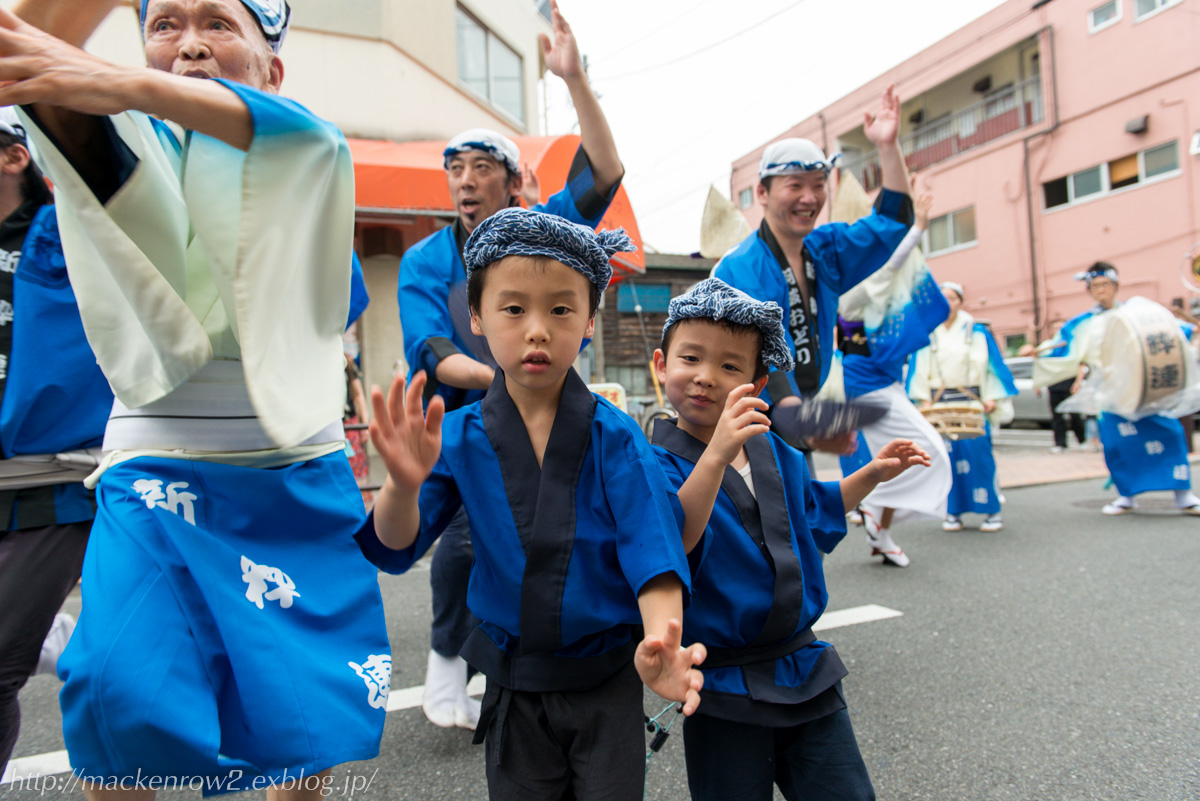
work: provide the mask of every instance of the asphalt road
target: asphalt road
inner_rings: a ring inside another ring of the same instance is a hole
[[[873,603],[903,612],[901,617],[830,630],[820,636],[836,645],[851,672],[844,684],[858,738],[880,799],[960,799],[1008,801],[1052,799],[1196,801],[1200,796],[1200,522],[1171,512],[1167,494],[1156,500],[1147,495],[1140,514],[1107,519],[1098,512],[1108,495],[1099,480],[1010,490],[1000,533],[943,533],[937,523],[909,524],[893,532],[913,561],[908,569],[888,568],[869,558],[861,528],[854,530],[826,563],[831,611]],[[428,725],[419,708],[390,712],[379,759],[336,769],[331,797],[348,797],[347,784],[359,781],[357,797],[375,799],[485,799],[482,750],[469,744],[470,733]],[[381,577],[394,653],[393,691],[422,683],[429,619],[428,572]],[[54,678],[34,677],[22,694],[24,721],[16,758],[62,749]],[[647,798],[687,799],[681,738],[673,736],[650,766]],[[44,793],[10,784],[0,786],[0,799],[35,799]],[[166,792],[162,799],[198,798],[193,792]],[[54,790],[44,794],[80,799],[81,792]]]

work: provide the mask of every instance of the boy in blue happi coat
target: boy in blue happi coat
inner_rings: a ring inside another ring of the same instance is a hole
[[[565,82],[578,118],[580,141],[564,186],[541,202],[539,182],[527,163],[522,171],[519,146],[496,131],[474,128],[460,133],[449,141],[442,154],[449,193],[457,216],[452,223],[407,249],[400,264],[397,293],[409,382],[419,370],[427,373],[426,400],[440,394],[448,412],[481,400],[494,378],[496,365],[485,339],[471,332],[463,253],[468,236],[489,216],[524,199],[530,207],[595,229],[619,188],[624,171],[608,122],[588,81],[574,33],[555,2],[550,0],[551,34],[539,36],[545,69]],[[430,565],[430,580],[433,614],[423,704],[426,717],[438,726],[475,729],[480,711],[479,702],[467,696],[467,665],[457,654],[478,622],[466,608],[465,599],[473,557],[470,532],[465,514],[461,514],[444,531]]]
[[[651,449],[632,418],[591,393],[571,367],[584,337],[591,335],[599,299],[611,276],[609,256],[632,245],[622,231],[600,233],[554,216],[508,208],[480,223],[466,245],[472,331],[486,339],[499,368],[485,399],[445,415],[439,397],[422,414],[423,373],[407,389],[397,377],[385,407],[382,391],[373,388],[372,438],[390,473],[359,541],[367,557],[387,572],[406,571],[434,542],[461,507],[467,510],[476,552],[466,601],[480,621],[461,654],[489,679],[475,742],[486,742],[490,798],[641,798],[643,790],[642,682],[666,698],[683,702],[685,714],[695,710],[702,679],[693,666],[704,659],[703,645],[680,649],[680,622],[690,578],[669,491]]]
[[[771,433],[765,403],[759,396],[770,368],[790,370],[792,359],[777,303],[757,301],[717,279],[709,279],[671,302],[662,347],[654,354],[655,369],[680,417],[657,422],[652,441],[685,513],[683,540],[693,572],[693,596],[683,640],[709,644],[701,708],[684,726],[689,784],[693,800],[769,798],[775,783],[787,799],[874,799],[874,792],[854,737],[839,682],[848,673],[831,645],[816,640],[811,628],[827,603],[820,553],[831,551],[846,534],[845,514],[879,483],[895,477],[913,465],[930,466],[928,454],[906,439],[889,442],[868,464],[838,483],[812,480],[804,456]]]

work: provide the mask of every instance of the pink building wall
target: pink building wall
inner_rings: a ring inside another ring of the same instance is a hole
[[[928,257],[930,268],[939,279],[960,282],[967,290],[966,309],[991,322],[999,338],[1023,333],[1037,318],[1043,329],[1056,317],[1069,317],[1092,305],[1074,274],[1097,260],[1111,261],[1121,272],[1122,296],[1143,295],[1164,304],[1187,293],[1179,279],[1184,254],[1200,237],[1196,159],[1188,153],[1191,138],[1200,128],[1200,0],[1185,0],[1135,21],[1135,0],[1120,0],[1121,20],[1090,34],[1087,16],[1102,0],[1055,0],[1032,10],[1030,0],[1011,0],[776,137],[803,136],[836,153],[839,141],[860,126],[864,110],[873,110],[885,85],[893,82],[904,101],[927,93],[960,76],[972,81],[981,63],[1032,39],[1037,47],[1043,111],[1042,121],[917,171],[921,182],[934,196],[933,218],[971,205],[975,208],[976,244]],[[1044,209],[1043,183],[1174,140],[1179,171],[1066,206]],[[755,184],[762,147],[733,162],[732,197]],[[1030,218],[1025,185],[1025,139],[1028,152],[1036,264],[1030,253]],[[1126,122],[1147,114],[1150,123],[1143,134],[1126,133]],[[756,200],[743,213],[754,227],[762,220]]]

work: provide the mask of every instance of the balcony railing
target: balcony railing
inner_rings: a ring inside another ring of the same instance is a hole
[[[552,22],[552,13],[549,0],[534,0],[535,10],[543,16],[547,22]]]
[[[960,111],[940,118],[900,138],[901,151],[910,170],[915,171],[950,158],[1011,133],[1039,123],[1043,118],[1043,106],[1040,79],[1031,79],[994,94],[983,101]],[[880,186],[882,173],[878,152],[873,151],[856,158],[845,160],[839,165],[841,169],[854,175],[868,191]]]

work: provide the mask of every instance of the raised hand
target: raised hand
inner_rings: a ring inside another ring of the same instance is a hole
[[[404,376],[398,375],[395,379],[385,402],[383,392],[377,385],[372,387],[371,398],[374,414],[369,429],[372,443],[384,462],[392,481],[399,489],[415,492],[429,475],[439,458],[441,445],[441,425],[444,414],[444,402],[438,395],[430,402],[427,414],[422,411],[422,396],[427,379],[423,371],[416,374],[406,392]]]
[[[644,684],[664,699],[683,703],[683,713],[690,716],[700,704],[699,692],[703,685],[703,674],[694,668],[706,658],[706,648],[700,643],[681,649],[681,623],[675,619],[669,619],[665,636],[648,635],[638,646],[634,659],[636,669]]]
[[[760,398],[756,397],[754,384],[744,384],[731,391],[726,400],[725,407],[706,450],[711,452],[723,465],[729,464],[736,458],[747,440],[758,434],[765,433],[770,430],[770,420],[764,413],[769,405]]]
[[[128,99],[120,94],[120,89],[128,83],[134,70],[107,62],[37,29],[6,10],[0,9],[0,105],[44,103],[91,115],[110,115],[129,110]]]
[[[552,31],[553,39],[545,34],[539,34],[539,40],[545,64],[548,70],[564,80],[583,76],[583,66],[577,43],[569,25],[561,14],[556,0],[550,0],[552,15]]]
[[[523,162],[521,170],[521,174],[523,181],[520,193],[520,197],[526,208],[531,208],[540,202],[540,183],[536,174],[527,162]]]
[[[915,226],[924,231],[928,230],[929,224],[930,214],[933,202],[932,194],[926,192],[916,195],[916,201],[914,205],[915,211]]]
[[[900,118],[900,101],[893,85],[889,84],[883,93],[878,111],[873,115],[869,112],[864,112],[864,135],[878,148],[882,145],[898,145]]]
[[[854,454],[858,446],[858,431],[853,431],[826,438],[811,437],[805,441],[812,450],[846,456]]]
[[[890,442],[877,454],[870,464],[874,478],[881,483],[896,477],[912,466],[917,465],[929,467],[931,462],[928,454],[911,440],[895,439]]]

